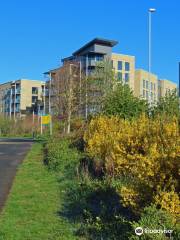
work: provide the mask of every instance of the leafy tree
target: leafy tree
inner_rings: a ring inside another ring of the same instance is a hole
[[[148,109],[147,102],[138,98],[133,95],[133,93],[128,85],[120,83],[119,83],[114,86],[114,90],[110,91],[109,93],[104,100],[103,114],[108,115],[116,115],[124,119],[130,119],[136,117],[137,117],[144,112],[147,112]]]
[[[110,60],[108,58],[103,61],[97,62],[95,69],[91,72],[87,78],[87,102],[88,112],[91,113],[97,113],[102,111],[104,99],[108,94],[108,92],[112,90],[114,85],[115,79],[114,73],[112,69],[112,65]]]
[[[180,117],[180,105],[179,98],[177,94],[177,90],[173,90],[172,92],[166,94],[165,97],[160,98],[159,102],[157,104],[152,110],[152,116],[159,115],[174,116]]]

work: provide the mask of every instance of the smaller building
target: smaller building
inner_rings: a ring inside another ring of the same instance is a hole
[[[140,97],[146,100],[150,103],[153,103],[157,102],[158,98],[157,94],[158,92],[158,76],[142,69],[137,69],[135,72],[134,92],[134,94],[136,97]]]
[[[20,116],[20,117],[29,113],[32,113],[33,109],[36,113],[38,110],[38,106],[42,111],[43,106],[44,92],[45,82],[36,80],[20,79],[18,80],[12,81],[2,84],[0,84],[0,114],[2,114],[8,116]]]
[[[134,91],[134,86],[135,68],[135,58],[134,56],[126,55],[122,54],[112,53],[111,57],[112,65],[113,69],[114,69],[117,80],[120,81],[125,84],[128,84],[130,88]]]
[[[158,98],[163,97],[167,94],[171,92],[176,89],[177,89],[177,84],[173,83],[173,82],[166,79],[159,79],[158,82]]]

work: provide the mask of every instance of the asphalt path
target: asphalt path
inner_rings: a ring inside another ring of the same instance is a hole
[[[8,139],[0,138],[0,211],[4,205],[7,198],[13,182],[14,177],[15,177],[18,166],[19,166],[25,157],[27,153],[30,149],[33,143],[32,139]]]

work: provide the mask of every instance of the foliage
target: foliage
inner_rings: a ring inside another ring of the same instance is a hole
[[[1,214],[0,221],[0,240],[20,240],[25,239],[40,240],[44,239],[47,240],[75,240],[79,239],[74,236],[75,225],[69,223],[62,217],[60,218],[57,213],[59,209],[60,197],[63,195],[59,193],[59,184],[56,177],[43,166],[43,156],[41,143],[35,143],[32,147],[32,149],[27,156],[25,160],[18,170],[14,183],[5,206]]]
[[[11,119],[8,117],[0,116],[0,136],[29,136],[33,137],[32,136],[33,130],[36,134],[39,130],[40,133],[40,125],[39,127],[37,116],[33,125],[33,117],[29,115],[24,118]]]
[[[141,239],[148,240],[162,240],[169,239],[170,236],[174,238],[172,239],[179,239],[178,236],[180,233],[180,227],[178,224],[174,224],[173,218],[166,212],[162,210],[158,210],[154,205],[147,207],[144,209],[140,219],[138,222],[133,222],[132,226],[133,226],[134,230],[137,227],[142,227],[144,231],[143,236],[142,234]],[[145,229],[152,230],[160,230],[164,231],[164,229],[167,230],[172,230],[172,234],[167,232],[165,233],[147,233],[146,234]],[[136,240],[134,239],[139,239],[140,237],[135,235],[135,233],[128,239]]]
[[[63,172],[63,167],[65,167],[64,163],[66,163],[68,166],[70,162],[72,164],[71,168],[73,168],[74,167],[73,162],[74,159],[75,161],[78,157],[78,153],[72,149],[68,147],[70,144],[69,140],[68,139],[64,139],[64,141],[59,141],[58,138],[51,138],[46,145],[46,157],[45,161],[48,166],[48,168],[58,172],[58,171],[62,170]]]
[[[103,111],[104,114],[109,116],[113,115],[118,116],[124,119],[131,119],[135,117],[138,117],[143,113],[147,112],[148,107],[146,102],[134,96],[133,92],[132,92],[127,84],[122,84],[120,81],[114,88],[113,90],[109,92],[104,100],[104,104]]]
[[[105,99],[108,93],[108,92],[112,90],[115,83],[115,77],[114,73],[112,69],[112,64],[111,62],[108,58],[103,61],[97,62],[95,69],[89,75],[87,79],[87,105],[89,113],[90,114],[101,112],[103,107],[104,101],[104,97]]]
[[[92,119],[86,132],[84,138],[87,145],[86,150],[93,159],[95,167],[97,170],[101,169],[105,175],[117,178],[121,178],[123,176],[130,176],[129,185],[117,190],[122,199],[123,206],[129,206],[138,214],[141,209],[149,203],[154,202],[161,207],[165,209],[175,216],[177,214],[172,209],[178,209],[179,199],[177,194],[178,190],[178,170],[177,166],[180,155],[180,142],[179,127],[177,118],[167,119],[156,118],[152,120],[143,115],[139,118],[131,121],[121,119],[117,117],[112,117],[102,116]],[[165,197],[165,192],[167,195],[166,200],[162,199]],[[169,206],[170,202],[172,206]]]
[[[163,115],[172,117],[175,116],[179,118],[180,118],[180,101],[177,92],[177,90],[175,90],[171,92],[166,94],[165,97],[160,98],[160,99],[157,104],[157,106],[154,106],[152,110],[152,114],[153,116],[160,115],[164,116]]]

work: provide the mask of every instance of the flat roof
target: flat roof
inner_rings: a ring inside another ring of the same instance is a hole
[[[50,69],[49,71],[42,73],[45,74],[54,73],[60,69],[62,67],[57,67],[59,68]]]
[[[16,83],[14,82],[21,81],[27,81],[38,82],[45,83],[45,81],[41,80],[35,80],[20,78],[22,79],[18,79],[6,82],[2,83],[0,83],[0,87],[2,85]]]
[[[101,38],[95,38],[89,42],[79,49],[73,53],[73,56],[76,55],[88,47],[94,44],[100,44],[106,46],[112,47],[116,45],[117,43],[118,45],[118,41],[105,39]]]

